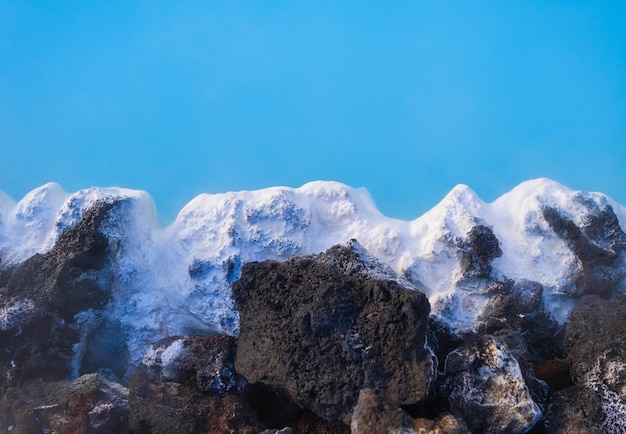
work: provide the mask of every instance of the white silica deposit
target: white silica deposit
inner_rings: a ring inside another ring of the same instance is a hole
[[[623,223],[626,210],[605,195],[573,191],[547,178],[524,182],[492,203],[483,202],[468,186],[458,185],[434,208],[413,221],[403,221],[382,216],[367,192],[335,182],[311,182],[299,188],[275,187],[262,190],[200,195],[190,201],[168,227],[159,227],[154,202],[146,192],[117,188],[92,188],[68,194],[58,184],[50,183],[32,191],[17,203],[0,191],[0,267],[15,266],[34,254],[49,251],[61,233],[77,224],[92,205],[101,199],[119,202],[110,212],[102,230],[109,240],[113,260],[103,276],[103,282],[111,292],[112,300],[102,314],[121,325],[134,364],[140,363],[149,344],[165,336],[219,332],[238,335],[238,313],[231,294],[231,283],[239,277],[242,265],[250,261],[284,260],[292,256],[319,253],[334,245],[355,239],[372,255],[428,296],[434,314],[440,315],[454,329],[472,328],[487,299],[478,288],[463,284],[458,247],[473,227],[480,224],[491,228],[500,244],[503,255],[493,261],[493,276],[540,282],[545,288],[544,295],[551,311],[558,320],[564,321],[573,303],[563,294],[577,271],[577,260],[569,245],[552,231],[542,214],[542,206],[554,207],[577,224],[583,224],[586,216],[609,203]]]

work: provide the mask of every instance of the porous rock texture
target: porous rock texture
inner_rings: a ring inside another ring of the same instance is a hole
[[[586,215],[586,220],[580,227],[557,209],[545,205],[542,210],[543,216],[557,236],[567,241],[579,261],[579,272],[573,284],[571,295],[578,296],[589,294],[595,294],[607,297],[611,296],[619,286],[623,285],[624,275],[624,253],[626,249],[626,234],[622,231],[617,216],[610,205],[606,205],[595,214],[590,213]]]
[[[447,398],[453,411],[463,416],[472,432],[499,433],[508,432],[512,433],[525,432],[535,425],[542,415],[540,408],[533,400],[523,377],[518,363],[504,342],[487,335],[478,335],[449,354],[446,359],[444,377],[440,393]]]
[[[553,401],[547,419],[551,432],[626,432],[626,296],[616,296],[610,299],[604,299],[594,295],[583,297],[572,312],[565,333],[565,348],[567,352],[575,385],[560,392]]]
[[[232,432],[301,433],[389,432],[447,433],[476,432],[591,433],[626,432],[626,300],[624,282],[626,236],[609,204],[577,219],[557,207],[544,206],[541,212],[551,231],[571,248],[577,260],[570,280],[558,295],[546,284],[503,276],[496,265],[504,250],[492,228],[477,220],[471,230],[451,243],[450,257],[458,261],[454,295],[475,309],[468,312],[475,330],[452,329],[442,316],[430,316],[427,298],[366,252],[355,240],[313,256],[246,264],[233,288],[241,319],[241,338],[225,336],[172,336],[153,344],[131,379],[127,339],[114,318],[102,318],[124,283],[113,274],[120,246],[105,230],[125,212],[118,199],[103,199],[81,214],[84,218],[61,234],[53,248],[17,265],[0,269],[0,429],[16,433],[46,432],[67,433]],[[549,313],[550,297],[568,298],[567,306],[575,306],[565,326]],[[241,270],[234,264],[228,278],[235,280]]]
[[[414,427],[414,422],[412,418],[398,406],[394,405],[375,393],[372,389],[367,388],[360,391],[358,401],[353,411],[350,426],[352,434],[374,434],[382,432],[411,432]]]
[[[4,432],[15,434],[50,433],[65,434],[121,434],[128,433],[128,418],[129,414],[128,397],[128,389],[99,374],[86,374],[73,381],[44,382],[40,379],[30,380],[18,387],[9,388],[0,398],[0,426]]]
[[[373,269],[384,270],[383,264],[374,264],[355,240],[349,246],[334,246],[322,254],[289,259],[282,263],[271,261],[244,264],[241,277],[233,286],[233,293],[240,312],[240,332],[236,362],[236,370],[250,382],[263,384],[284,393],[299,406],[310,410],[320,417],[332,423],[349,423],[361,389],[371,388],[396,405],[409,405],[417,403],[429,394],[435,378],[435,360],[427,342],[429,303],[424,295],[393,280],[374,277]]]
[[[414,419],[400,408],[394,405],[381,396],[376,394],[372,389],[362,389],[356,406],[353,412],[350,425],[352,434],[373,434],[386,433],[421,434],[469,434],[468,427],[462,419],[450,414],[443,414],[435,420],[420,418]]]
[[[491,275],[493,268],[491,264],[493,260],[503,255],[502,254],[498,240],[489,227],[482,225],[474,225],[467,235],[467,241],[460,246],[461,254],[460,264],[464,277],[470,277],[487,278]]]

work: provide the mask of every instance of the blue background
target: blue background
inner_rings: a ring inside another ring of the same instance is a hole
[[[171,222],[180,208],[196,194],[286,185],[296,187],[314,179],[335,180],[368,190],[383,213],[392,217],[412,220],[433,206],[457,183],[466,183],[488,202],[527,179],[547,176],[575,189],[603,192],[626,204],[626,2],[572,1],[459,1],[445,2],[293,1],[0,1],[0,189],[17,199],[44,182],[57,181],[69,192],[94,185],[145,189],[155,198],[163,223]]]

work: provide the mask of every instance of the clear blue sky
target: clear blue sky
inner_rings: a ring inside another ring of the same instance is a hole
[[[333,180],[368,189],[382,212],[391,217],[413,219],[434,205],[457,183],[469,184],[484,200],[492,200],[526,179],[547,176],[576,189],[603,191],[626,205],[626,2],[622,1],[338,1],[56,1],[0,0],[0,189],[17,199],[44,182],[57,181],[69,192],[94,185],[143,189],[152,193],[164,222],[171,221],[180,208],[196,194],[286,185],[295,187],[316,179]]]

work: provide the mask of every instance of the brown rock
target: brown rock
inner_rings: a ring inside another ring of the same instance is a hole
[[[236,340],[229,336],[216,335],[207,337],[174,337],[164,339],[155,344],[133,376],[130,385],[130,425],[133,432],[138,434],[147,433],[256,433],[267,428],[257,417],[255,412],[244,400],[238,387],[238,379],[234,371],[234,355]]]
[[[409,432],[413,429],[414,425],[413,419],[400,408],[377,394],[371,389],[364,389],[360,391],[357,404],[353,411],[350,426],[352,434],[376,434],[384,432]]]
[[[12,427],[11,434],[27,434],[49,430],[58,434],[101,433],[128,433],[128,390],[119,384],[110,381],[98,374],[87,374],[71,382],[56,382],[46,383],[41,380],[32,380],[18,387],[9,388],[0,400],[0,427]]]
[[[415,419],[414,424],[414,432],[417,434],[469,434],[470,432],[465,422],[460,418],[449,413],[448,415],[444,415],[435,420],[424,419],[422,418]]]

